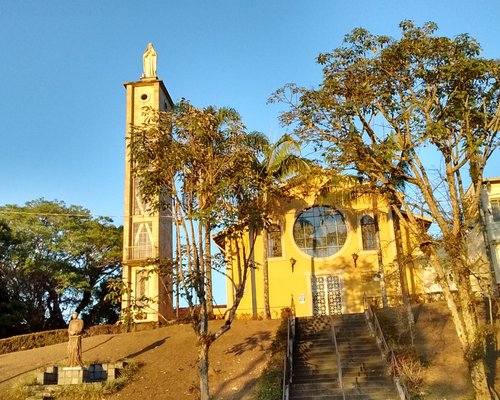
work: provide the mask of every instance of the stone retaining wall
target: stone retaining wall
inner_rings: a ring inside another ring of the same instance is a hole
[[[92,364],[87,367],[59,367],[55,366],[47,367],[45,371],[37,374],[37,383],[41,385],[66,385],[86,383],[91,383],[109,381],[116,379],[120,374],[120,370],[124,368],[125,364],[124,362],[118,362],[116,363],[112,363]]]

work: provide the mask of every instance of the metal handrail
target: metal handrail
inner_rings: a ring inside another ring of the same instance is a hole
[[[295,337],[295,312],[294,307],[293,298],[292,296],[291,313],[287,321],[287,347],[285,356],[284,361],[283,376],[282,391],[282,400],[288,400],[289,398],[290,384],[292,383],[293,373],[293,348]]]
[[[332,316],[330,316],[331,327],[332,331],[332,338],[335,348],[336,353],[337,365],[339,381],[339,385],[342,392],[342,396],[343,400],[345,400],[345,390],[343,382],[342,366],[340,358],[340,354],[338,348],[334,323],[334,320]]]
[[[399,379],[402,375],[398,360],[396,358],[394,352],[387,343],[385,339],[384,335],[377,317],[373,310],[371,305],[368,305],[365,312],[375,331],[375,336],[379,339],[378,341],[383,348],[381,349],[384,355],[390,355],[391,361],[391,365],[394,365],[396,370],[396,375],[397,376],[393,377],[399,392],[400,396],[402,400],[410,400],[411,398],[409,394],[405,383],[403,379]]]

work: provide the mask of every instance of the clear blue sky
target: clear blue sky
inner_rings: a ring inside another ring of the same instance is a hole
[[[277,117],[282,106],[265,104],[272,91],[289,82],[312,87],[320,82],[321,70],[315,63],[315,57],[340,45],[344,35],[356,27],[362,26],[377,34],[398,35],[400,20],[411,19],[418,24],[432,20],[440,26],[439,34],[451,36],[466,32],[477,38],[482,45],[485,57],[500,58],[500,4],[498,0],[418,1],[259,0],[139,1],[124,0],[52,1],[0,1],[0,73],[1,85],[0,204],[13,203],[20,204],[36,198],[56,199],[88,208],[95,214],[114,216],[116,223],[122,224],[125,114],[125,90],[122,83],[139,80],[142,70],[142,54],[148,42],[153,42],[158,54],[158,75],[164,82],[175,102],[184,96],[198,106],[213,105],[234,107],[240,112],[248,128],[261,131],[275,138],[282,133]],[[487,167],[485,176],[500,176],[500,158],[497,153]]]

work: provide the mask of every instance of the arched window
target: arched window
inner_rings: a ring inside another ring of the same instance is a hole
[[[282,257],[282,250],[281,233],[281,229],[279,225],[275,224],[271,224],[268,229],[268,258],[278,257]]]
[[[376,238],[375,225],[373,217],[369,215],[364,215],[360,220],[362,240],[363,250],[376,250],[377,245]]]
[[[293,231],[294,240],[299,248],[310,256],[317,257],[328,257],[333,255],[339,251],[343,246],[347,238],[347,228],[341,213],[329,207],[317,206],[308,209],[301,213],[294,224]]]

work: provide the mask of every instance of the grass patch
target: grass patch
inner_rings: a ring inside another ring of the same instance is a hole
[[[256,400],[278,400],[282,398],[282,389],[283,367],[287,344],[287,319],[283,319],[274,339],[271,345],[271,356],[269,361],[258,382]]]

